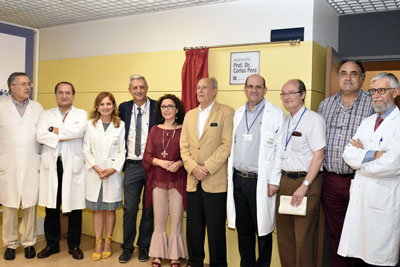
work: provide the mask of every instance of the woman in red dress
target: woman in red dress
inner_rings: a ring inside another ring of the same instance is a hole
[[[180,263],[179,258],[186,258],[186,248],[185,244],[182,224],[183,218],[183,212],[186,207],[186,174],[180,154],[179,142],[181,134],[181,129],[184,117],[184,108],[182,102],[174,95],[168,94],[163,96],[158,100],[156,108],[156,116],[158,124],[151,129],[148,137],[142,163],[146,171],[147,182],[145,198],[146,208],[149,208],[153,203],[154,217],[154,230],[151,241],[149,255],[155,258],[152,263],[152,267],[160,267],[162,259],[171,259],[171,267],[179,267]],[[171,228],[169,238],[167,238],[166,230],[168,215],[168,210],[170,214],[170,224]]]

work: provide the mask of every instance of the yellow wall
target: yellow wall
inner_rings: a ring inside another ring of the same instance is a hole
[[[172,51],[166,51],[130,54],[40,61],[39,68],[39,82],[38,99],[45,109],[55,106],[54,85],[58,82],[64,80],[72,82],[77,90],[74,105],[90,111],[93,105],[93,101],[98,93],[105,90],[110,91],[114,94],[118,103],[131,99],[127,89],[130,74],[140,74],[146,77],[149,87],[148,97],[156,99],[167,92],[181,96],[181,72],[185,57],[184,50],[176,50]],[[283,108],[279,94],[282,86],[288,79],[299,78],[305,82],[307,89],[306,106],[316,110],[323,97],[325,77],[325,48],[312,41],[307,41],[294,46],[287,44],[274,44],[240,47],[219,48],[209,49],[209,75],[217,78],[219,86],[217,101],[236,108],[245,103],[246,99],[243,92],[243,85],[229,85],[230,57],[230,52],[255,51],[260,51],[260,74],[265,77],[268,90],[266,98],[274,104]],[[227,229],[228,263],[232,266],[238,266],[240,261],[238,252],[236,231]],[[93,234],[92,221],[92,212],[85,210],[83,216],[83,233]],[[114,235],[114,240],[122,242],[122,209],[118,209],[117,214],[117,223]],[[274,243],[272,266],[280,266],[276,243]],[[138,219],[142,214],[139,210]],[[276,242],[275,233],[273,242]]]

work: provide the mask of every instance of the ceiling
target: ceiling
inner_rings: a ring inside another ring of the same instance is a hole
[[[60,25],[118,17],[176,9],[225,2],[236,1],[234,0],[0,0],[0,21],[2,21],[38,29]]]
[[[337,11],[339,15],[343,15],[363,13],[379,12],[386,11],[392,11],[400,9],[400,0],[327,0],[330,5]]]
[[[175,9],[225,2],[236,1],[234,0],[0,0],[0,21],[6,22],[38,29],[60,25],[110,18]],[[400,0],[325,0],[341,15],[374,12],[400,10]]]

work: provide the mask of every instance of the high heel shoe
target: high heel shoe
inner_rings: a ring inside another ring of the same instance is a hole
[[[94,261],[98,261],[102,258],[102,254],[94,252],[93,251],[91,258]],[[102,246],[102,239],[99,237],[97,237],[96,240],[96,248],[98,245]]]
[[[107,236],[105,240],[105,244],[103,249],[105,248],[106,245],[109,245],[110,249],[110,251],[105,251],[103,250],[101,256],[102,259],[106,259],[110,257],[112,253],[111,250],[112,240],[112,236]]]
[[[154,257],[152,264],[152,267],[161,267],[161,263],[162,259],[158,257]],[[159,261],[161,262],[158,262]]]

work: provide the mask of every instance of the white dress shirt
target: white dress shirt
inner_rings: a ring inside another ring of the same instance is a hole
[[[133,106],[129,133],[128,140],[128,159],[137,160],[143,160],[143,155],[145,148],[149,130],[149,121],[150,115],[149,117],[150,111],[149,113],[150,105],[150,101],[147,97],[147,101],[141,106],[142,117],[140,121],[141,123],[141,154],[138,156],[135,155],[135,148],[136,128],[136,124],[138,109],[139,105],[138,107],[135,102]]]

